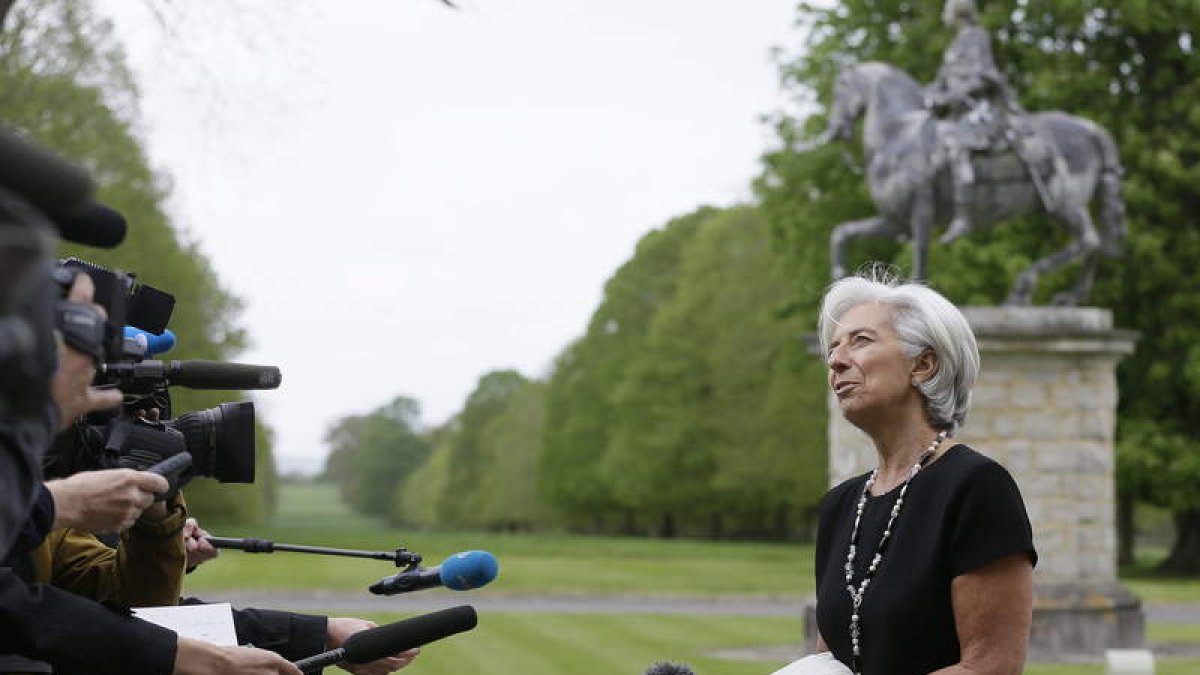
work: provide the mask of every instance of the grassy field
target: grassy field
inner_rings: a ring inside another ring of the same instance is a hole
[[[756,597],[807,598],[813,594],[812,549],[809,545],[572,536],[559,534],[515,534],[405,531],[353,513],[339,503],[334,486],[315,484],[283,485],[278,516],[265,528],[214,527],[214,535],[264,538],[286,543],[391,551],[400,545],[421,553],[430,565],[459,550],[481,549],[493,552],[501,562],[501,576],[487,591],[498,594],[620,594],[690,596],[737,595]],[[286,553],[265,555],[226,551],[220,560],[188,576],[188,590],[197,592],[243,588],[328,589],[356,591],[389,572],[386,562]],[[1144,559],[1124,572],[1122,581],[1147,602],[1159,604],[1200,604],[1200,579],[1163,579],[1152,572],[1152,560]]]
[[[811,547],[792,544],[674,541],[553,535],[513,535],[461,532],[407,532],[349,512],[339,503],[331,485],[284,485],[279,514],[268,526],[256,528],[214,528],[214,535],[264,538],[287,543],[382,550],[404,546],[423,554],[430,565],[461,549],[488,549],[501,561],[501,577],[482,592],[490,594],[647,595],[698,597],[729,596],[799,598],[812,596]],[[485,673],[489,675],[532,675],[569,673],[576,675],[639,674],[657,660],[677,661],[691,665],[699,675],[764,675],[783,665],[784,659],[749,661],[720,658],[712,652],[725,649],[798,646],[802,630],[800,617],[757,617],[486,612],[473,632],[427,646],[423,657],[403,672],[418,675]],[[285,553],[256,555],[229,551],[187,577],[187,593],[233,589],[327,589],[364,592],[366,585],[392,571],[386,562]],[[1155,579],[1146,566],[1124,581],[1149,601],[1200,603],[1200,580]],[[1148,634],[1153,643],[1200,643],[1200,624],[1150,624]],[[1103,675],[1103,665],[1029,665],[1027,675]],[[1200,660],[1159,660],[1157,675],[1200,674]],[[383,623],[404,618],[404,614],[381,614],[368,617]]]
[[[690,664],[699,673],[720,673],[724,675],[764,675],[782,666],[785,661],[740,661],[721,659],[708,655],[711,650],[775,644],[793,644],[800,627],[798,619],[752,617],[744,618],[684,616],[489,613],[480,617],[480,625],[471,632],[426,646],[421,657],[403,673],[418,675],[485,673],[489,675],[563,674],[586,675],[642,674],[653,662],[666,660]],[[396,619],[393,615],[372,615],[372,619],[382,622]]]
[[[352,513],[339,504],[332,486],[303,484],[283,487],[278,517],[267,527],[212,529],[213,535],[263,538],[285,543],[390,551],[401,545],[423,554],[427,565],[435,564],[454,552],[472,549],[490,550],[500,560],[501,575],[487,590],[495,594],[665,594],[677,596],[741,595],[752,596],[807,597],[812,594],[812,548],[790,544],[678,541],[557,535],[403,531]],[[186,578],[188,592],[249,588],[365,590],[368,584],[391,572],[386,562],[291,553],[251,554],[231,550]]]

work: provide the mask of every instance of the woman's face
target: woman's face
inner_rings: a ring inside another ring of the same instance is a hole
[[[843,416],[856,425],[911,400],[915,394],[919,397],[912,385],[914,360],[905,355],[900,341],[893,327],[891,309],[882,303],[866,302],[854,306],[843,315],[830,343],[827,358],[829,385],[837,397]]]

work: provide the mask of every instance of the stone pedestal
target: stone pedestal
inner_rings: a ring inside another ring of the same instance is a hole
[[[1031,660],[1099,660],[1106,648],[1139,647],[1144,643],[1144,620],[1140,601],[1117,582],[1116,562],[1114,439],[1117,396],[1115,368],[1120,359],[1133,351],[1136,333],[1113,329],[1111,312],[1094,308],[1013,307],[977,308],[963,308],[978,338],[982,362],[981,375],[974,390],[971,410],[958,439],[1000,462],[1012,473],[1022,491],[1032,523],[1040,561],[1035,572],[1035,613],[1030,648]],[[835,396],[829,396],[830,485],[873,468],[877,461],[869,439],[840,416]]]

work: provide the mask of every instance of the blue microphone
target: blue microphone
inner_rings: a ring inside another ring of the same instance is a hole
[[[133,341],[144,348],[144,356],[150,356],[160,354],[168,351],[176,345],[176,335],[170,330],[165,328],[162,334],[156,334],[131,326],[124,326],[124,337]]]
[[[447,558],[441,565],[430,568],[419,568],[398,573],[380,580],[368,588],[371,593],[379,595],[391,595],[440,586],[459,591],[477,588],[489,583],[497,577],[499,569],[498,560],[489,552],[476,550],[457,553]]]

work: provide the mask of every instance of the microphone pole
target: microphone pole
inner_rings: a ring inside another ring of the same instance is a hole
[[[277,551],[374,559],[393,561],[397,567],[416,567],[422,560],[422,556],[403,547],[399,547],[394,551],[372,551],[309,546],[278,543],[268,540],[252,538],[231,538],[210,536],[205,539],[217,549],[232,549],[241,550],[247,553],[273,553]]]

